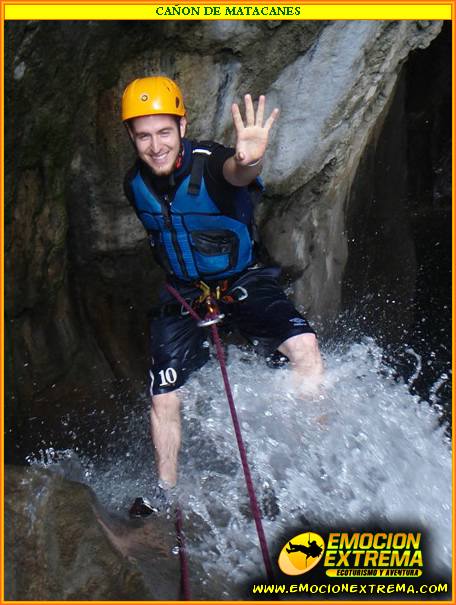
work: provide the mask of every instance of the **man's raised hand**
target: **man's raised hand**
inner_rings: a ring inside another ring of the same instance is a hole
[[[238,104],[233,103],[232,108],[232,112],[233,120],[236,131],[236,149],[235,160],[237,164],[242,166],[255,165],[261,161],[265,153],[268,141],[269,132],[279,113],[279,109],[275,108],[267,119],[263,125],[265,105],[265,96],[261,95],[259,98],[256,116],[251,95],[247,93],[244,98],[245,102],[245,123],[244,123]]]

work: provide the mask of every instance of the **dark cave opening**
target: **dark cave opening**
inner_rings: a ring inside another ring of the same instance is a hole
[[[344,277],[342,324],[351,323],[355,336],[366,335],[374,337],[385,349],[387,361],[409,385],[411,392],[434,404],[443,406],[443,418],[448,421],[451,413],[451,334],[452,308],[451,285],[452,256],[451,139],[451,65],[452,37],[451,22],[445,22],[441,33],[425,51],[417,50],[412,52],[403,68],[394,97],[380,131],[374,134],[359,167],[348,202],[347,217],[349,255]]]

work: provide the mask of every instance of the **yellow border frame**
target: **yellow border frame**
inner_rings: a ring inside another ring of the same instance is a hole
[[[76,2],[68,3],[50,3],[4,2],[4,20],[64,20],[68,19],[77,20],[104,20],[175,20],[176,16],[163,16],[161,8],[169,5],[193,8],[201,7],[199,17],[181,16],[181,20],[245,20],[245,17],[234,17],[226,14],[226,7],[235,5],[263,7],[283,4],[280,0],[276,2],[269,0],[259,3],[248,0],[244,2],[225,2],[205,0],[194,2],[186,2],[180,1],[171,3],[166,1],[153,3],[134,2],[127,4],[119,2],[95,3]],[[398,20],[416,19],[423,20],[443,20],[452,18],[452,6],[447,3],[416,2],[412,3],[339,3],[335,2],[315,3],[303,3],[294,1],[283,3],[289,6],[300,7],[301,14],[298,18],[294,15],[289,17],[280,16],[281,20],[287,19],[294,20],[302,19],[309,20],[393,19]],[[206,6],[218,6],[221,10],[221,16],[207,16],[202,9]],[[265,17],[252,17],[248,20],[265,20]]]
[[[160,5],[212,6],[221,5],[261,6],[276,5],[299,6],[304,11],[299,19],[294,16],[292,20],[401,19],[441,19],[453,21],[453,52],[452,65],[453,87],[455,83],[455,48],[456,44],[455,19],[455,7],[453,2],[404,0],[400,2],[355,0],[350,2],[338,1],[329,2],[316,0],[311,2],[276,0],[263,0],[261,5],[253,0],[227,2],[203,0],[193,2],[177,1],[137,0],[133,3],[106,1],[91,2],[33,1],[25,2],[10,0],[1,0],[1,83],[4,78],[4,44],[3,25],[5,20],[41,19],[62,20],[68,19],[77,20],[157,20],[165,17],[156,15],[156,7]],[[0,338],[3,353],[4,346],[4,207],[2,203],[0,215],[1,262],[0,267],[0,309],[1,313]],[[0,370],[0,393],[2,406],[0,420],[1,468],[4,469],[4,363]],[[46,601],[5,601],[3,577],[4,563],[4,532],[1,531],[0,575],[1,581],[0,604],[48,603]],[[455,312],[456,280],[453,270],[452,281],[452,367],[454,378],[456,345]],[[360,605],[370,603],[394,603],[386,600],[313,600],[308,602],[320,605],[334,602],[343,605]],[[4,196],[4,132],[3,127],[4,105],[4,91],[1,85],[1,109],[2,123],[0,159],[1,163],[2,202]],[[436,600],[435,603],[456,603],[456,586],[454,558],[456,542],[453,505],[452,527],[453,545],[452,588],[453,600]],[[453,209],[452,252],[453,267],[456,267],[456,240],[455,195],[453,190],[452,205]],[[453,161],[453,181],[454,185],[455,141],[455,105],[453,97],[452,109]],[[96,602],[118,605],[121,601],[61,601],[67,603],[92,604]],[[142,605],[146,603],[166,604],[170,601],[122,601],[126,603]],[[4,484],[2,480],[1,487],[1,516],[3,529],[4,509]],[[411,605],[424,605],[425,600],[405,600]],[[224,601],[195,601],[194,604],[205,604],[220,603]],[[455,483],[454,452],[453,446],[453,500]],[[287,603],[302,603],[308,601],[287,599]],[[259,603],[280,603],[281,601],[260,601],[254,600]],[[453,391],[452,406],[454,411],[456,398]],[[453,413],[452,426],[454,436],[455,422]],[[253,601],[235,601],[239,603],[249,603]],[[176,20],[175,17],[166,17],[167,20]],[[218,19],[228,19],[222,15]]]

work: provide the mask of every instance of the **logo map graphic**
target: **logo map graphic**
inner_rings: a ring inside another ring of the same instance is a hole
[[[320,535],[313,532],[306,532],[296,536],[286,543],[282,549],[278,559],[278,564],[282,572],[288,575],[300,575],[309,571],[317,565],[324,553],[325,547],[325,543],[323,539]]]

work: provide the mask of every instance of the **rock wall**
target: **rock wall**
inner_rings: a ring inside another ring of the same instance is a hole
[[[123,174],[134,158],[118,115],[121,90],[132,78],[161,71],[177,79],[183,88],[189,110],[190,135],[233,142],[229,104],[245,92],[267,93],[268,107],[279,106],[282,113],[275,128],[263,173],[269,191],[258,210],[258,220],[268,251],[292,276],[295,303],[302,305],[309,317],[331,322],[340,309],[342,280],[348,257],[347,221],[350,193],[361,159],[366,156],[390,109],[401,69],[411,50],[427,47],[441,30],[442,22],[393,21],[315,22],[40,22],[6,23],[5,99],[6,103],[6,248],[7,376],[14,399],[14,419],[9,405],[9,425],[17,427],[30,413],[52,415],[49,404],[59,403],[59,413],[74,406],[82,396],[104,398],[109,381],[137,379],[134,389],[141,388],[147,365],[147,309],[155,300],[161,273],[152,262],[142,228],[124,198],[122,188]]]
[[[7,600],[37,600],[62,602],[68,600],[160,601],[165,602],[181,600],[181,571],[175,524],[174,513],[155,515],[146,519],[127,519],[125,515],[108,513],[99,503],[91,489],[79,482],[65,479],[55,472],[44,469],[5,466],[5,595]],[[196,600],[209,600],[216,594],[230,594],[234,600],[242,599],[242,590],[224,576],[216,572],[210,573],[210,582],[200,563],[187,552],[191,573],[191,597]],[[205,528],[195,524],[191,514],[183,516],[182,522],[184,534],[194,539],[194,533],[200,531],[204,534]],[[61,460],[59,471],[71,474],[70,466]]]
[[[125,547],[128,522],[104,518],[90,489],[80,483],[67,481],[50,472],[13,467],[6,469],[5,528],[5,546],[7,554],[5,569],[5,595],[8,600],[89,600],[179,599],[179,561],[171,552],[175,544],[172,524],[157,523],[149,527],[148,540],[143,537],[144,547],[149,543],[150,557],[156,564],[151,568],[147,585],[133,556]],[[131,537],[140,529],[130,524]],[[131,555],[130,562],[122,553]]]

